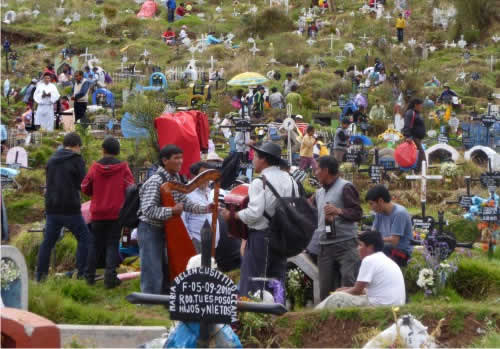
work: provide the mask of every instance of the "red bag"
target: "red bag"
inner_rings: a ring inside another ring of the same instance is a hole
[[[418,151],[416,145],[412,140],[411,142],[405,141],[396,147],[394,154],[395,160],[398,165],[403,168],[411,168],[416,164],[418,156]]]

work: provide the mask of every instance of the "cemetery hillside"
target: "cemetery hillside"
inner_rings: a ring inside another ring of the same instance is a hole
[[[1,45],[1,287],[2,347],[367,347],[455,347],[500,348],[500,0],[1,0]]]

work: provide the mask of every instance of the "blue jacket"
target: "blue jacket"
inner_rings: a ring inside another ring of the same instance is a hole
[[[175,9],[176,7],[176,1],[174,0],[167,0],[166,4],[167,8],[171,9]]]

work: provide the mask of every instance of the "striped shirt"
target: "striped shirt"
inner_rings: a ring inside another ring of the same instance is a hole
[[[139,217],[141,221],[159,227],[163,227],[164,222],[173,216],[172,211],[172,207],[164,207],[161,202],[160,188],[164,182],[163,178],[159,174],[160,172],[164,174],[167,182],[177,182],[181,183],[180,176],[177,174],[173,175],[166,171],[163,167],[159,167],[156,173],[149,178],[142,186],[139,193],[140,197],[140,206]],[[209,213],[210,211],[207,207],[192,202],[185,194],[176,191],[172,191],[175,202],[184,204],[184,211],[193,213],[202,214]]]

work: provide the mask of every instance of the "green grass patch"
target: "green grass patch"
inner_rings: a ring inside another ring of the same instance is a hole
[[[138,279],[125,282],[117,288],[109,290],[105,289],[102,283],[98,281],[95,286],[90,286],[81,280],[53,277],[49,277],[45,282],[41,283],[30,282],[29,305],[29,310],[57,323],[105,325],[152,325],[169,326],[168,312],[162,306],[142,307],[128,303],[125,298],[126,295],[140,290]]]

